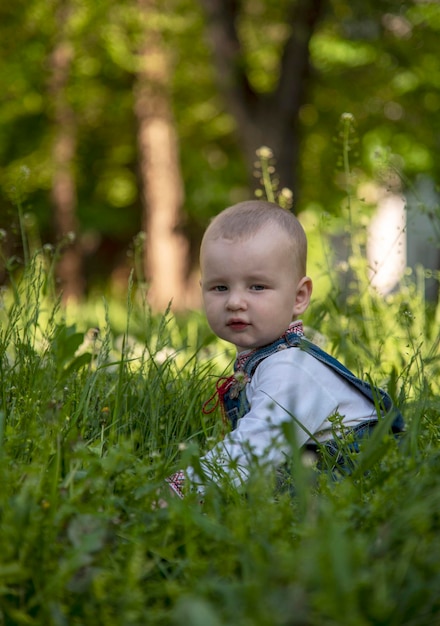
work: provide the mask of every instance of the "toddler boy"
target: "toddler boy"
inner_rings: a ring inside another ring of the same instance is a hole
[[[292,213],[272,203],[257,200],[239,203],[225,210],[213,219],[203,237],[200,254],[201,284],[204,306],[209,325],[217,336],[235,345],[237,352],[233,376],[218,382],[218,398],[233,430],[200,460],[204,478],[200,478],[192,468],[178,472],[166,480],[177,496],[183,497],[185,482],[202,494],[205,480],[214,481],[224,471],[237,487],[247,480],[253,459],[259,459],[276,468],[284,463],[290,448],[283,433],[283,423],[294,421],[297,446],[317,449],[321,443],[329,450],[337,450],[335,427],[352,433],[355,441],[371,430],[378,422],[377,406],[383,414],[393,412],[392,431],[403,431],[403,419],[386,393],[358,379],[335,359],[304,338],[302,323],[298,319],[308,308],[312,291],[312,281],[306,274],[307,240],[302,226]]]

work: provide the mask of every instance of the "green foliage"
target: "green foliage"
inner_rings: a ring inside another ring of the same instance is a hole
[[[197,456],[222,434],[219,415],[202,416],[201,407],[211,394],[216,377],[229,367],[232,355],[213,337],[199,312],[180,318],[151,315],[141,288],[130,283],[125,303],[116,298],[99,303],[93,298],[80,308],[64,307],[52,297],[50,265],[42,251],[34,253],[21,274],[11,271],[11,288],[4,292],[0,312],[0,624],[95,625],[248,625],[261,626],[403,624],[432,625],[440,620],[438,561],[440,557],[439,526],[439,305],[428,307],[422,293],[423,276],[383,299],[370,290],[366,265],[354,253],[346,266],[352,277],[348,293],[341,290],[340,274],[329,272],[329,292],[317,297],[306,321],[312,333],[352,368],[386,387],[406,415],[407,431],[400,444],[379,430],[353,458],[353,474],[337,480],[294,454],[291,470],[294,493],[276,492],[267,476],[256,468],[244,495],[227,486],[209,488],[202,508],[192,494],[185,500],[172,499],[166,509],[154,508],[165,476],[186,463],[197,463]],[[355,221],[353,249],[358,251],[363,231]]]
[[[142,22],[135,2],[69,0],[69,3],[21,0],[0,7],[0,187],[0,227],[12,226],[10,249],[15,253],[21,240],[15,205],[9,195],[24,166],[30,171],[23,193],[23,211],[33,214],[43,241],[54,241],[49,195],[52,179],[53,101],[49,87],[50,56],[60,35],[56,20],[57,9],[68,4],[71,12],[64,31],[74,55],[66,93],[75,118],[77,150],[74,171],[78,205],[77,215],[86,251],[102,246],[93,264],[86,262],[89,280],[107,274],[109,256],[122,266],[128,242],[141,229],[141,211],[136,174],[138,167],[132,86],[136,63],[136,48],[151,25],[160,31],[173,69],[171,92],[185,186],[186,229],[191,242],[197,242],[209,218],[227,205],[249,195],[245,162],[239,151],[235,121],[217,92],[209,40],[206,36],[203,12],[199,3],[186,0],[164,0],[156,3],[147,24]],[[340,138],[335,130],[341,111],[351,111],[358,122],[360,139],[356,149],[356,175],[361,182],[374,176],[382,151],[397,155],[410,181],[422,173],[438,180],[437,142],[440,100],[438,59],[435,53],[439,27],[437,2],[385,2],[333,0],[327,4],[310,45],[312,73],[298,120],[301,143],[298,188],[294,190],[295,209],[299,212],[317,206],[338,213],[341,197]],[[257,93],[270,97],[279,76],[282,48],[290,33],[289,16],[295,2],[260,0],[241,2],[238,29],[244,53],[243,60],[250,83]]]
[[[398,15],[392,3],[375,3],[335,1],[312,42],[312,62],[319,78],[300,114],[303,142],[301,208],[323,203],[323,187],[327,208],[342,205],[342,221],[321,212],[311,235],[312,249],[321,251],[312,260],[317,294],[305,320],[309,333],[356,372],[386,387],[405,415],[408,430],[399,445],[379,430],[353,459],[353,473],[337,481],[294,454],[290,473],[295,493],[277,492],[257,467],[244,495],[226,486],[209,488],[203,508],[191,494],[185,501],[171,500],[167,509],[154,508],[166,475],[191,462],[222,435],[219,415],[203,416],[201,406],[211,396],[215,381],[229,366],[233,355],[212,336],[200,312],[181,317],[151,315],[140,286],[130,285],[126,299],[111,294],[105,301],[93,295],[80,306],[63,307],[54,297],[54,265],[63,248],[40,247],[38,231],[48,232],[50,221],[46,192],[50,185],[50,99],[45,85],[47,61],[56,33],[53,4],[34,0],[0,8],[3,99],[0,108],[1,226],[24,243],[18,254],[0,230],[1,259],[10,282],[0,303],[0,625],[213,626],[276,626],[431,625],[440,622],[439,445],[440,303],[425,300],[425,270],[406,276],[397,292],[381,297],[370,288],[371,275],[364,259],[366,206],[354,196],[357,185],[372,174],[386,183],[390,171],[404,172],[407,187],[413,174],[438,172],[434,155],[438,112],[438,63],[433,51],[439,27],[435,3],[401,3]],[[68,93],[79,123],[77,180],[82,230],[128,237],[138,230],[131,83],[140,26],[132,6],[122,7],[111,2],[76,2],[68,33],[77,52]],[[243,193],[243,167],[233,138],[234,124],[216,95],[200,9],[192,2],[167,2],[158,18],[176,65],[173,86],[192,236],[210,215]],[[248,2],[240,24],[251,81],[256,90],[269,93],[276,81],[278,56],[287,34],[282,18],[288,2]],[[261,155],[263,191],[289,206],[291,196],[273,187],[271,155]],[[348,261],[336,267],[329,235],[341,228],[349,238]],[[335,133],[340,110],[352,110],[356,118],[344,116]],[[435,210],[432,214],[433,236],[439,237]],[[26,213],[30,209],[38,216],[38,229]],[[317,221],[311,209],[301,219]],[[335,180],[340,199],[336,202],[332,191]]]

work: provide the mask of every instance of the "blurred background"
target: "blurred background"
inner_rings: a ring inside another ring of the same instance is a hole
[[[210,218],[228,205],[254,196],[261,185],[262,166],[256,152],[262,147],[276,197],[286,187],[294,193],[291,205],[309,232],[313,268],[324,253],[319,233],[328,229],[332,262],[344,265],[349,254],[344,237],[357,227],[366,230],[365,253],[371,269],[371,281],[382,294],[394,290],[409,267],[439,268],[440,80],[440,5],[437,0],[241,0],[20,0],[0,6],[0,284],[38,250],[56,268],[57,284],[65,300],[81,300],[97,290],[123,293],[133,268],[137,280],[147,283],[151,307],[162,311],[172,299],[175,310],[199,306],[197,267],[198,242]]]

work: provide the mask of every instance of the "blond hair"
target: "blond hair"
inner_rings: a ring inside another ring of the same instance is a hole
[[[274,203],[260,200],[251,200],[238,203],[224,210],[213,219],[206,230],[202,242],[208,239],[226,238],[234,240],[247,239],[265,227],[274,225],[287,235],[290,241],[293,253],[295,266],[302,276],[306,276],[307,248],[307,239],[303,228],[294,214]]]

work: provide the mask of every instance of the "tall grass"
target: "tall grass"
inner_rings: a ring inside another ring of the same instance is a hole
[[[223,374],[233,357],[211,334],[199,312],[178,320],[172,314],[151,315],[141,291],[129,284],[122,322],[111,317],[121,302],[86,302],[80,312],[64,309],[45,286],[50,278],[38,252],[3,296],[0,317],[0,625],[64,625],[287,626],[440,625],[440,490],[439,307],[425,303],[422,275],[406,282],[397,293],[381,299],[369,287],[366,269],[360,258],[353,257],[350,269],[357,276],[348,298],[339,297],[337,275],[329,276],[333,288],[324,300],[317,297],[304,322],[327,339],[327,347],[357,372],[388,388],[405,415],[408,429],[400,446],[385,433],[373,438],[357,458],[353,474],[337,481],[304,462],[292,463],[295,494],[275,492],[271,481],[256,469],[244,495],[228,487],[209,487],[203,507],[192,497],[171,500],[167,509],[154,508],[158,489],[171,471],[192,461],[222,435],[219,415],[203,416],[200,406],[211,395],[216,376]]]

